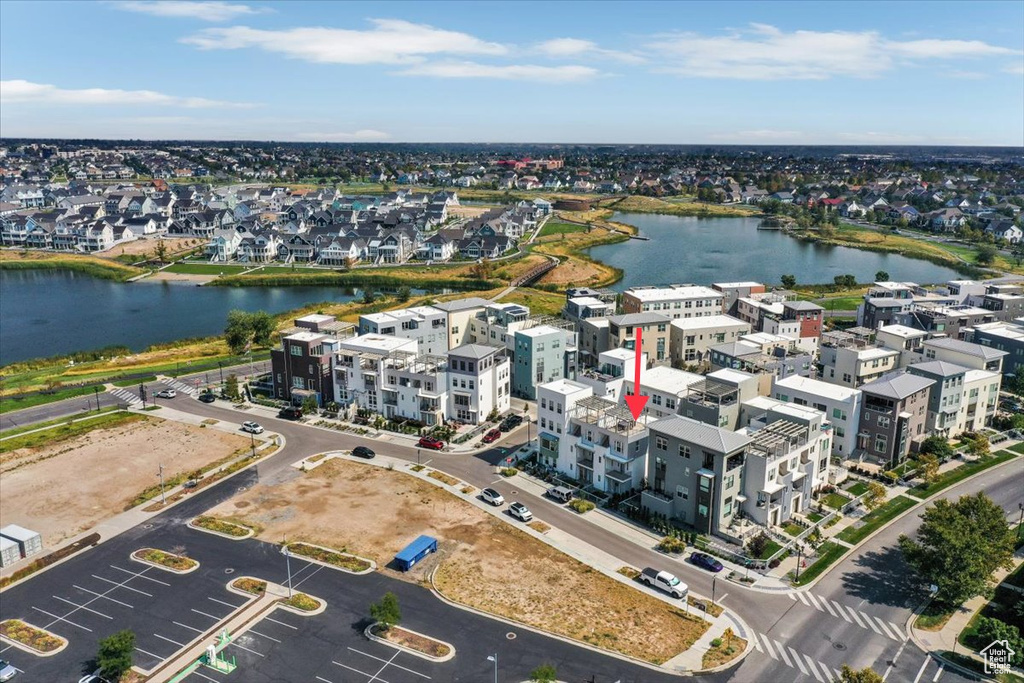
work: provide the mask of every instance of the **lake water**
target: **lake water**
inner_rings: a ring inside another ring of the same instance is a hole
[[[757,230],[760,218],[704,218],[632,213],[616,213],[611,219],[637,226],[640,235],[650,237],[650,241],[636,240],[589,249],[589,256],[624,270],[624,278],[612,288],[620,291],[631,286],[682,283],[709,284],[714,282],[755,281],[778,286],[781,274],[794,274],[801,283],[831,283],[836,275],[854,274],[859,282],[873,281],[876,271],[885,270],[893,280],[936,283],[961,277],[955,270],[926,261],[890,254],[804,242],[777,231]]]
[[[260,310],[276,313],[296,309],[314,302],[347,302],[362,296],[361,290],[341,287],[200,287],[188,282],[156,282],[120,283],[69,271],[0,270],[0,365],[35,357],[49,356],[117,344],[140,350],[150,345],[190,337],[215,335],[223,331],[228,311],[233,309]]]

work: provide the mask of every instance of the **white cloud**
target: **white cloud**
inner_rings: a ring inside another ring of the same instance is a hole
[[[1013,65],[1010,65],[1004,68],[1002,72],[1015,75],[1024,75],[1024,64],[1017,64]]]
[[[192,2],[181,0],[165,0],[153,1],[125,0],[111,3],[118,9],[161,17],[174,18],[191,18],[213,22],[226,21],[242,16],[262,13],[270,10],[262,8],[258,9],[247,5],[230,3],[218,1],[202,1]]]
[[[536,46],[536,50],[543,55],[550,57],[557,58],[591,56],[599,58],[606,58],[632,64],[637,64],[645,61],[643,57],[630,53],[601,48],[592,41],[574,38],[557,38],[542,42]]]
[[[460,61],[456,62],[437,62],[418,64],[398,72],[402,75],[417,75],[447,78],[487,78],[508,80],[537,81],[547,83],[563,83],[588,80],[599,75],[599,71],[593,68],[579,65],[548,66],[532,65],[495,65]]]
[[[244,108],[254,106],[246,103],[236,103],[197,97],[181,97],[148,90],[129,90],[96,88],[74,89],[65,89],[49,84],[34,83],[26,80],[0,80],[0,102],[5,104],[14,103],[36,103],[58,105],[139,105],[172,106],[191,108],[215,107]]]
[[[381,131],[370,129],[362,129],[352,132],[324,132],[304,133],[297,135],[297,139],[319,142],[359,142],[382,141],[390,139],[392,136],[388,133]]]
[[[898,66],[934,59],[958,59],[1016,55],[1019,51],[975,41],[929,39],[904,41],[888,40],[876,32],[818,31],[799,30],[787,33],[773,26],[752,23],[748,29],[733,31],[725,35],[710,36],[693,33],[680,33],[658,36],[649,48],[659,54],[665,66],[661,70],[691,77],[757,80],[822,80],[837,76],[871,78]]]
[[[206,50],[255,48],[317,63],[362,64],[413,64],[421,62],[429,55],[443,54],[474,55],[503,55],[508,49],[501,44],[484,41],[465,33],[440,29],[426,25],[391,19],[371,19],[374,29],[360,30],[314,27],[304,27],[280,30],[264,30],[241,26],[205,29],[181,41]]]

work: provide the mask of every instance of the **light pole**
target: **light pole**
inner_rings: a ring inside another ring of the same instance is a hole
[[[255,446],[254,433],[250,432],[251,445],[252,451],[252,456],[254,459],[256,455]]]
[[[1018,524],[1017,533],[1017,540],[1019,541],[1021,537],[1022,526],[1024,526],[1024,502],[1018,503],[1020,511],[1020,519]]]
[[[498,656],[496,652],[495,654],[487,656],[487,661],[492,661],[494,664],[494,682],[497,683],[498,679]]]
[[[715,604],[716,600],[716,590],[717,574],[713,577],[712,588],[712,604]]]
[[[100,410],[99,388],[99,386],[95,386],[94,389],[96,400],[97,412],[101,411]]]
[[[290,600],[292,596],[292,581],[290,569],[290,553],[288,549],[288,545],[285,539],[284,546],[284,552],[286,559],[287,576],[288,596]]]
[[[164,466],[161,464],[159,464],[159,470],[158,474],[160,479],[161,495],[161,506],[165,505],[166,500],[165,499],[164,483],[163,474],[163,470]]]
[[[798,543],[796,545],[798,555],[797,556],[797,561],[794,581],[797,582],[799,581],[799,577],[801,565],[802,553],[802,545]]]

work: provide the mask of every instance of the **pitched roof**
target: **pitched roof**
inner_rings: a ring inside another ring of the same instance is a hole
[[[935,338],[924,341],[922,345],[934,348],[945,349],[969,355],[988,360],[993,360],[1001,358],[1009,354],[1007,352],[973,343],[950,338]]]
[[[729,453],[744,447],[754,439],[749,436],[704,423],[694,419],[681,416],[674,415],[650,423],[646,426],[653,433],[660,433],[721,453]]]
[[[904,370],[886,374],[874,381],[860,387],[863,393],[901,400],[935,384],[935,380],[905,372]]]

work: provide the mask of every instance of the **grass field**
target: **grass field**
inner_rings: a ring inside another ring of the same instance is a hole
[[[27,251],[22,252],[4,251],[0,253],[0,269],[19,270],[69,270],[85,273],[96,277],[124,282],[135,276],[143,274],[146,270],[125,265],[113,260],[104,259],[91,256]]]
[[[0,414],[19,410],[57,401],[93,394],[94,390],[90,387],[76,387],[65,389],[61,389],[46,393],[40,393],[14,398],[0,397]]]
[[[38,431],[23,434],[0,441],[0,454],[6,453],[23,448],[37,448],[47,445],[51,445],[83,435],[97,429],[110,428],[134,422],[145,420],[144,416],[122,412],[111,412],[80,420],[76,422],[57,425]]]
[[[164,269],[164,272],[168,272],[184,274],[216,275],[221,274],[229,275],[238,274],[253,267],[251,266],[229,265],[212,263],[180,262],[172,265]]]
[[[899,515],[917,505],[919,501],[906,496],[898,496],[882,505],[866,515],[861,520],[861,527],[848,527],[837,535],[838,539],[854,545],[858,543],[875,531]]]
[[[115,411],[121,409],[115,406],[107,406],[98,411],[94,411],[66,417],[47,421],[30,424],[24,426],[11,428],[0,432],[0,439],[14,436],[25,432],[57,425],[63,425],[67,424],[69,420],[96,416]]]
[[[827,506],[837,510],[841,508],[852,500],[851,498],[838,493],[829,493],[824,497],[822,502]]]
[[[681,216],[716,217],[747,217],[760,214],[759,210],[752,206],[737,204],[726,205],[701,203],[685,197],[674,197],[670,200],[640,196],[629,196],[624,198],[602,202],[602,206],[618,211],[640,213],[655,213]]]
[[[548,220],[538,235],[538,239],[546,236],[571,233],[582,232],[586,232],[586,227],[581,225],[556,221],[557,220]]]

